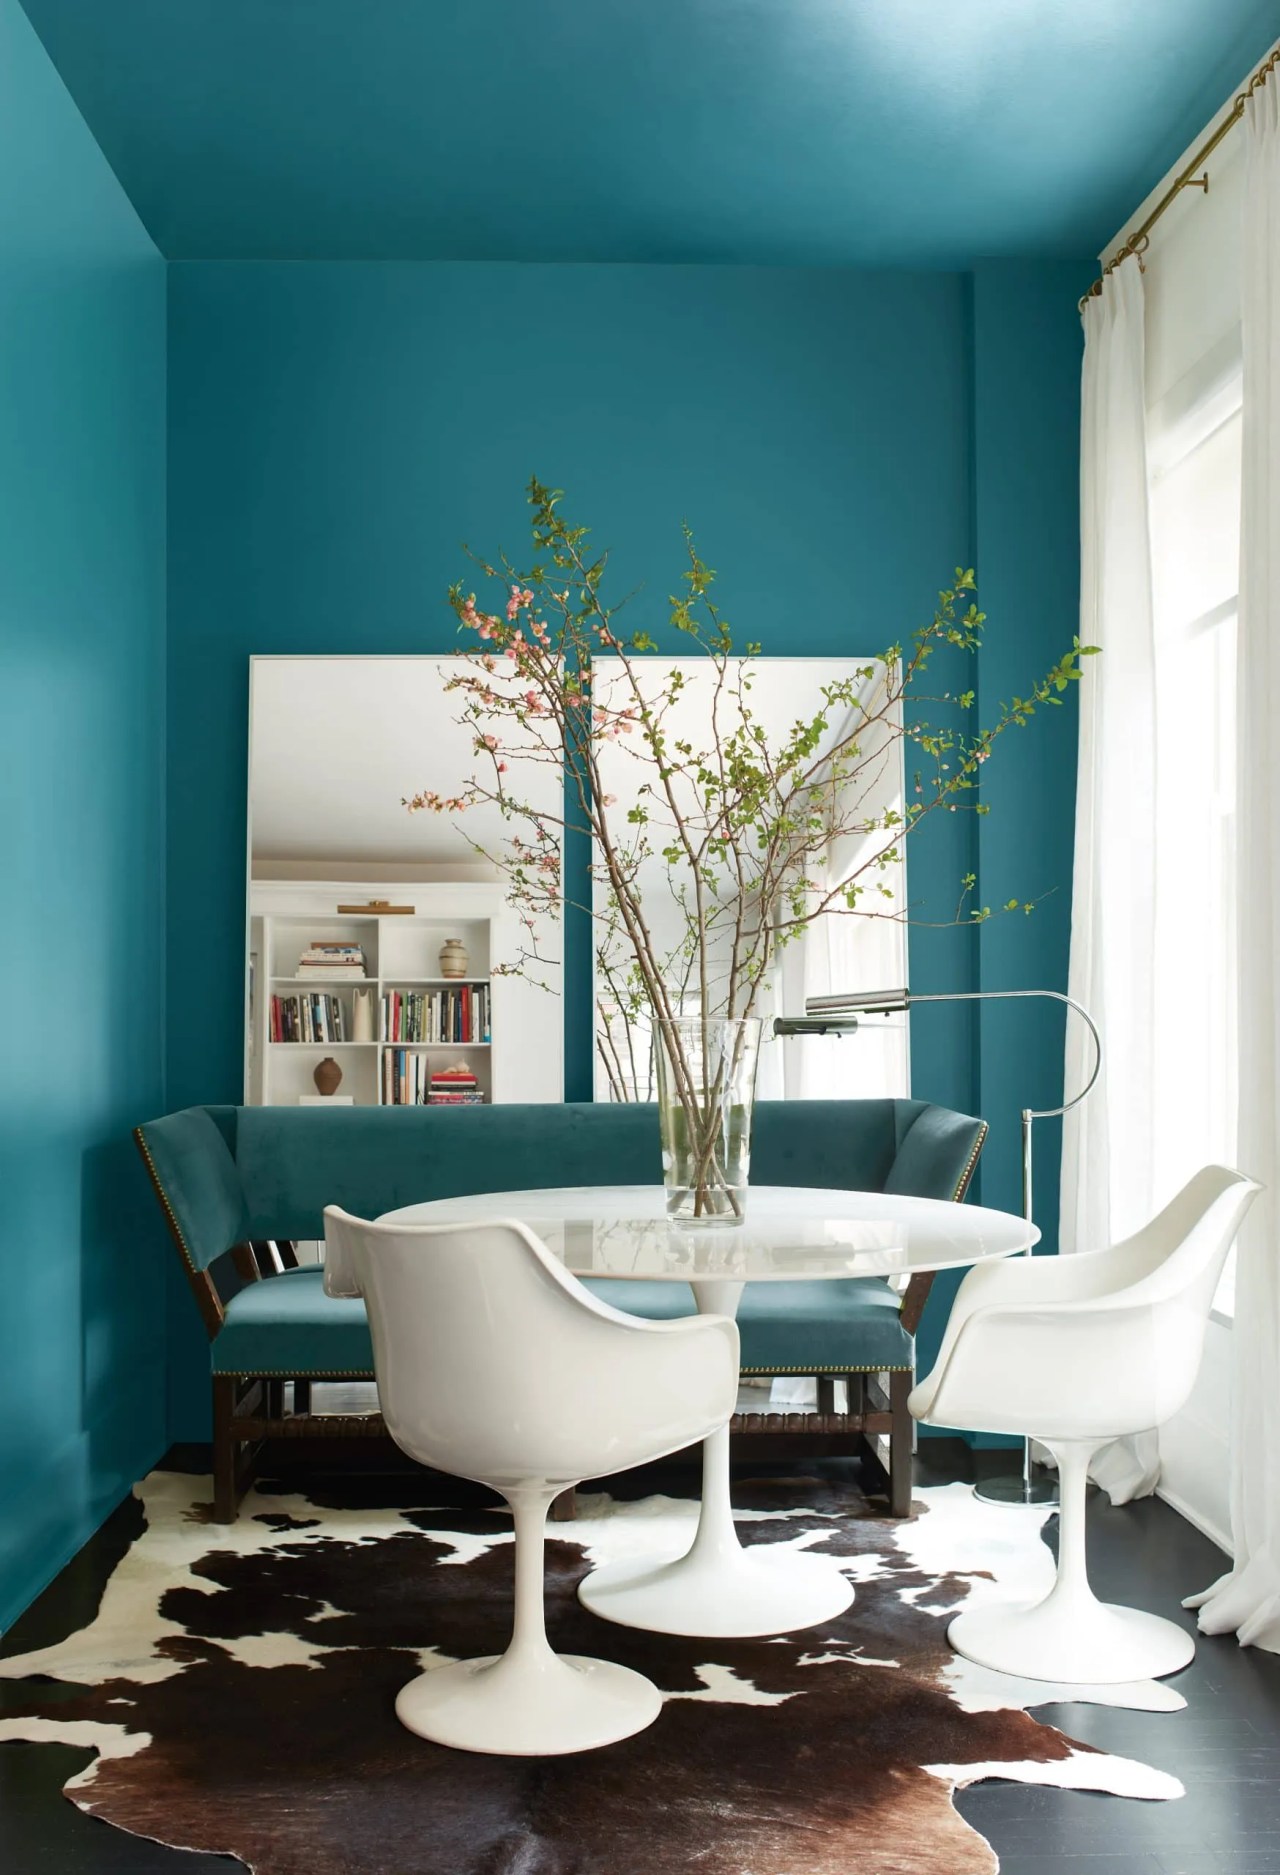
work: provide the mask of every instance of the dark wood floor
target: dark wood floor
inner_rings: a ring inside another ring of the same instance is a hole
[[[1200,1639],[1194,1664],[1170,1681],[1189,1701],[1184,1712],[1155,1714],[1081,1705],[1039,1707],[1035,1714],[1082,1742],[1159,1767],[1180,1778],[1188,1794],[1181,1801],[1145,1803],[1105,1796],[989,1783],[958,1794],[957,1806],[1000,1856],[1001,1875],[1280,1875],[1280,1657],[1241,1648],[1233,1638]],[[1156,1611],[1194,1630],[1194,1619],[1179,1608],[1182,1597],[1209,1583],[1226,1565],[1220,1550],[1156,1498],[1116,1509],[1099,1493],[1090,1494],[1089,1551],[1092,1582],[1100,1597]],[[927,1441],[923,1453],[941,1459],[942,1477],[919,1465],[922,1483],[968,1474],[974,1457],[949,1441]],[[984,1470],[999,1460],[993,1454],[979,1454]]]
[[[1180,1777],[1189,1793],[1182,1802],[1150,1803],[992,1782],[959,1795],[960,1811],[994,1844],[1004,1875],[1280,1875],[1280,1658],[1237,1647],[1234,1640],[1201,1641],[1194,1664],[1173,1682],[1188,1696],[1188,1709],[1179,1714],[1148,1714],[1085,1706],[1039,1708],[1039,1715],[1085,1742],[1153,1764]],[[10,1742],[0,1744],[0,1869],[7,1875],[216,1875],[244,1869],[233,1859],[188,1854],[146,1843],[81,1814],[60,1795],[63,1782],[91,1760],[88,1750]],[[1182,1596],[1210,1580],[1223,1564],[1217,1549],[1156,1499],[1114,1510],[1097,1494],[1090,1505],[1091,1562],[1099,1593],[1185,1620],[1177,1606]],[[53,1641],[92,1618],[103,1584],[140,1524],[138,1508],[126,1503],[0,1643],[0,1653],[21,1652]],[[930,1440],[917,1469],[922,1483],[969,1475],[973,1459],[959,1443]],[[5,1711],[6,1686],[0,1681],[0,1717]],[[851,1867],[848,1875],[878,1875]]]

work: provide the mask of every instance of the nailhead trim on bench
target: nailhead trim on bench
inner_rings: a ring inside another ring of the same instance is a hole
[[[824,1374],[912,1372],[911,1364],[885,1364],[875,1365],[846,1363],[825,1366],[806,1364],[801,1367],[784,1369],[740,1368],[740,1374],[756,1377],[793,1377],[800,1378]],[[255,1368],[251,1370],[214,1370],[215,1376],[234,1379],[273,1378],[285,1380],[300,1379],[315,1381],[349,1379],[364,1379],[373,1381],[376,1377],[372,1370],[312,1370],[293,1368],[286,1370],[271,1370]]]
[[[134,1128],[134,1136],[146,1164],[172,1233],[190,1272],[193,1276],[198,1273],[183,1233],[159,1176],[147,1143],[143,1127]]]
[[[961,1201],[966,1191],[975,1166],[988,1134],[989,1129],[986,1122],[980,1122],[980,1131],[969,1160],[953,1195],[953,1202]]]

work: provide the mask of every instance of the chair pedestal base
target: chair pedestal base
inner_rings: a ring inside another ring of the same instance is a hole
[[[409,1731],[434,1742],[470,1752],[518,1756],[562,1755],[599,1747],[630,1737],[653,1723],[661,1711],[662,1696],[654,1685],[638,1673],[610,1662],[531,1649],[514,1649],[504,1655],[458,1662],[427,1671],[403,1687],[396,1699],[396,1715]]]
[[[1162,1677],[1184,1668],[1195,1656],[1194,1638],[1173,1623],[1149,1613],[1098,1601],[1089,1585],[1086,1562],[1086,1499],[1089,1462],[1100,1441],[1094,1440],[1046,1440],[1058,1464],[1060,1499],[1057,1576],[1052,1590],[1038,1604],[984,1605],[959,1614],[949,1625],[948,1640],[958,1653],[980,1665],[1027,1679],[1079,1684],[1112,1685]]]
[[[734,1544],[710,1556],[703,1550],[667,1560],[649,1558],[610,1565],[593,1571],[579,1586],[579,1600],[595,1614],[617,1624],[672,1635],[705,1638],[760,1637],[801,1630],[836,1618],[851,1606],[855,1591],[831,1558],[764,1544],[743,1549]]]
[[[1051,1595],[1037,1605],[979,1608],[961,1614],[949,1624],[948,1640],[957,1653],[981,1665],[1028,1679],[1068,1683],[1103,1685],[1157,1678],[1179,1671],[1193,1660],[1196,1647],[1192,1636],[1172,1622],[1146,1612],[1084,1598]]]

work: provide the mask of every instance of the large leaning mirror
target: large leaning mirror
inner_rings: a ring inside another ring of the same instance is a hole
[[[803,766],[815,779],[806,805],[835,830],[805,872],[814,902],[831,906],[775,952],[752,1009],[770,1026],[775,1013],[802,1014],[807,997],[843,990],[892,987],[907,982],[905,859],[877,868],[876,855],[898,849],[891,827],[903,821],[905,792],[897,709],[886,700],[884,667],[874,659],[651,657],[627,661],[601,655],[593,664],[593,701],[611,713],[634,705],[660,720],[672,763],[660,781],[645,737],[634,734],[604,741],[597,758],[614,825],[625,830],[646,924],[654,935],[674,1002],[686,1010],[720,1013],[732,961],[751,940],[754,913],[751,865],[710,865],[700,895],[675,822],[708,796],[704,769],[731,759],[735,742],[744,732],[764,758],[787,747],[797,727],[824,721]],[[907,1017],[869,1019],[855,1037],[767,1040],[761,1052],[757,1092],[761,1098],[812,1098],[907,1094],[910,1090]],[[596,1098],[645,1101],[655,1095],[655,1064],[647,1012],[637,1008],[632,946],[610,907],[615,904],[599,864],[594,868]],[[843,904],[843,887],[856,878],[873,881],[852,912]],[[834,749],[848,749],[856,735],[857,760],[823,768]],[[710,935],[696,950],[687,939],[693,922]],[[691,778],[702,763],[704,781]]]
[[[404,802],[423,792],[451,793],[473,766],[473,731],[459,725],[457,701],[445,688],[457,661],[446,657],[261,657],[251,659],[245,1099],[250,1104],[390,1104],[557,1101],[563,1098],[562,999],[500,966],[521,948],[502,880],[477,850],[499,846],[503,829],[479,808],[465,823],[407,809]],[[559,927],[541,932],[543,954],[560,957]],[[558,812],[558,779],[534,777]]]

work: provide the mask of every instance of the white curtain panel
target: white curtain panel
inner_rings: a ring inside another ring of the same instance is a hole
[[[1079,691],[1080,729],[1069,990],[1099,1022],[1104,1046],[1103,1076],[1088,1099],[1064,1120],[1060,1245],[1064,1254],[1101,1248],[1128,1235],[1149,1220],[1153,1182],[1151,1096],[1153,1084],[1156,788],[1155,663],[1146,437],[1143,278],[1137,258],[1128,258],[1104,278],[1101,295],[1086,301],[1081,434],[1081,642],[1101,647],[1101,655],[1085,659]],[[1114,1442],[1097,1455],[1092,1473],[1117,1503],[1153,1491],[1159,1470],[1156,1436]],[[1065,1086],[1083,1086],[1091,1066],[1090,1044],[1081,1024],[1067,1023]]]
[[[1242,299],[1244,395],[1240,597],[1238,655],[1238,791],[1239,1163],[1265,1184],[1243,1228],[1238,1249],[1234,1346],[1231,1506],[1234,1567],[1188,1606],[1199,1606],[1199,1626],[1207,1633],[1237,1632],[1241,1642],[1280,1651],[1280,1118],[1277,1083],[1280,1072],[1280,74],[1275,73],[1246,102],[1243,126],[1246,159]]]
[[[850,987],[853,981],[838,981],[833,966],[830,919],[819,919],[798,938],[779,952],[773,978],[773,1015],[803,1012],[807,997]],[[817,1042],[806,1038],[780,1038],[762,1052],[757,1089],[757,1098],[794,1099],[822,1097],[829,1093],[828,1081],[839,1072],[839,1061],[831,1062],[830,1053],[843,1045],[838,1041]],[[808,895],[811,907],[817,903],[817,892]],[[772,1026],[766,1021],[766,1037]]]

